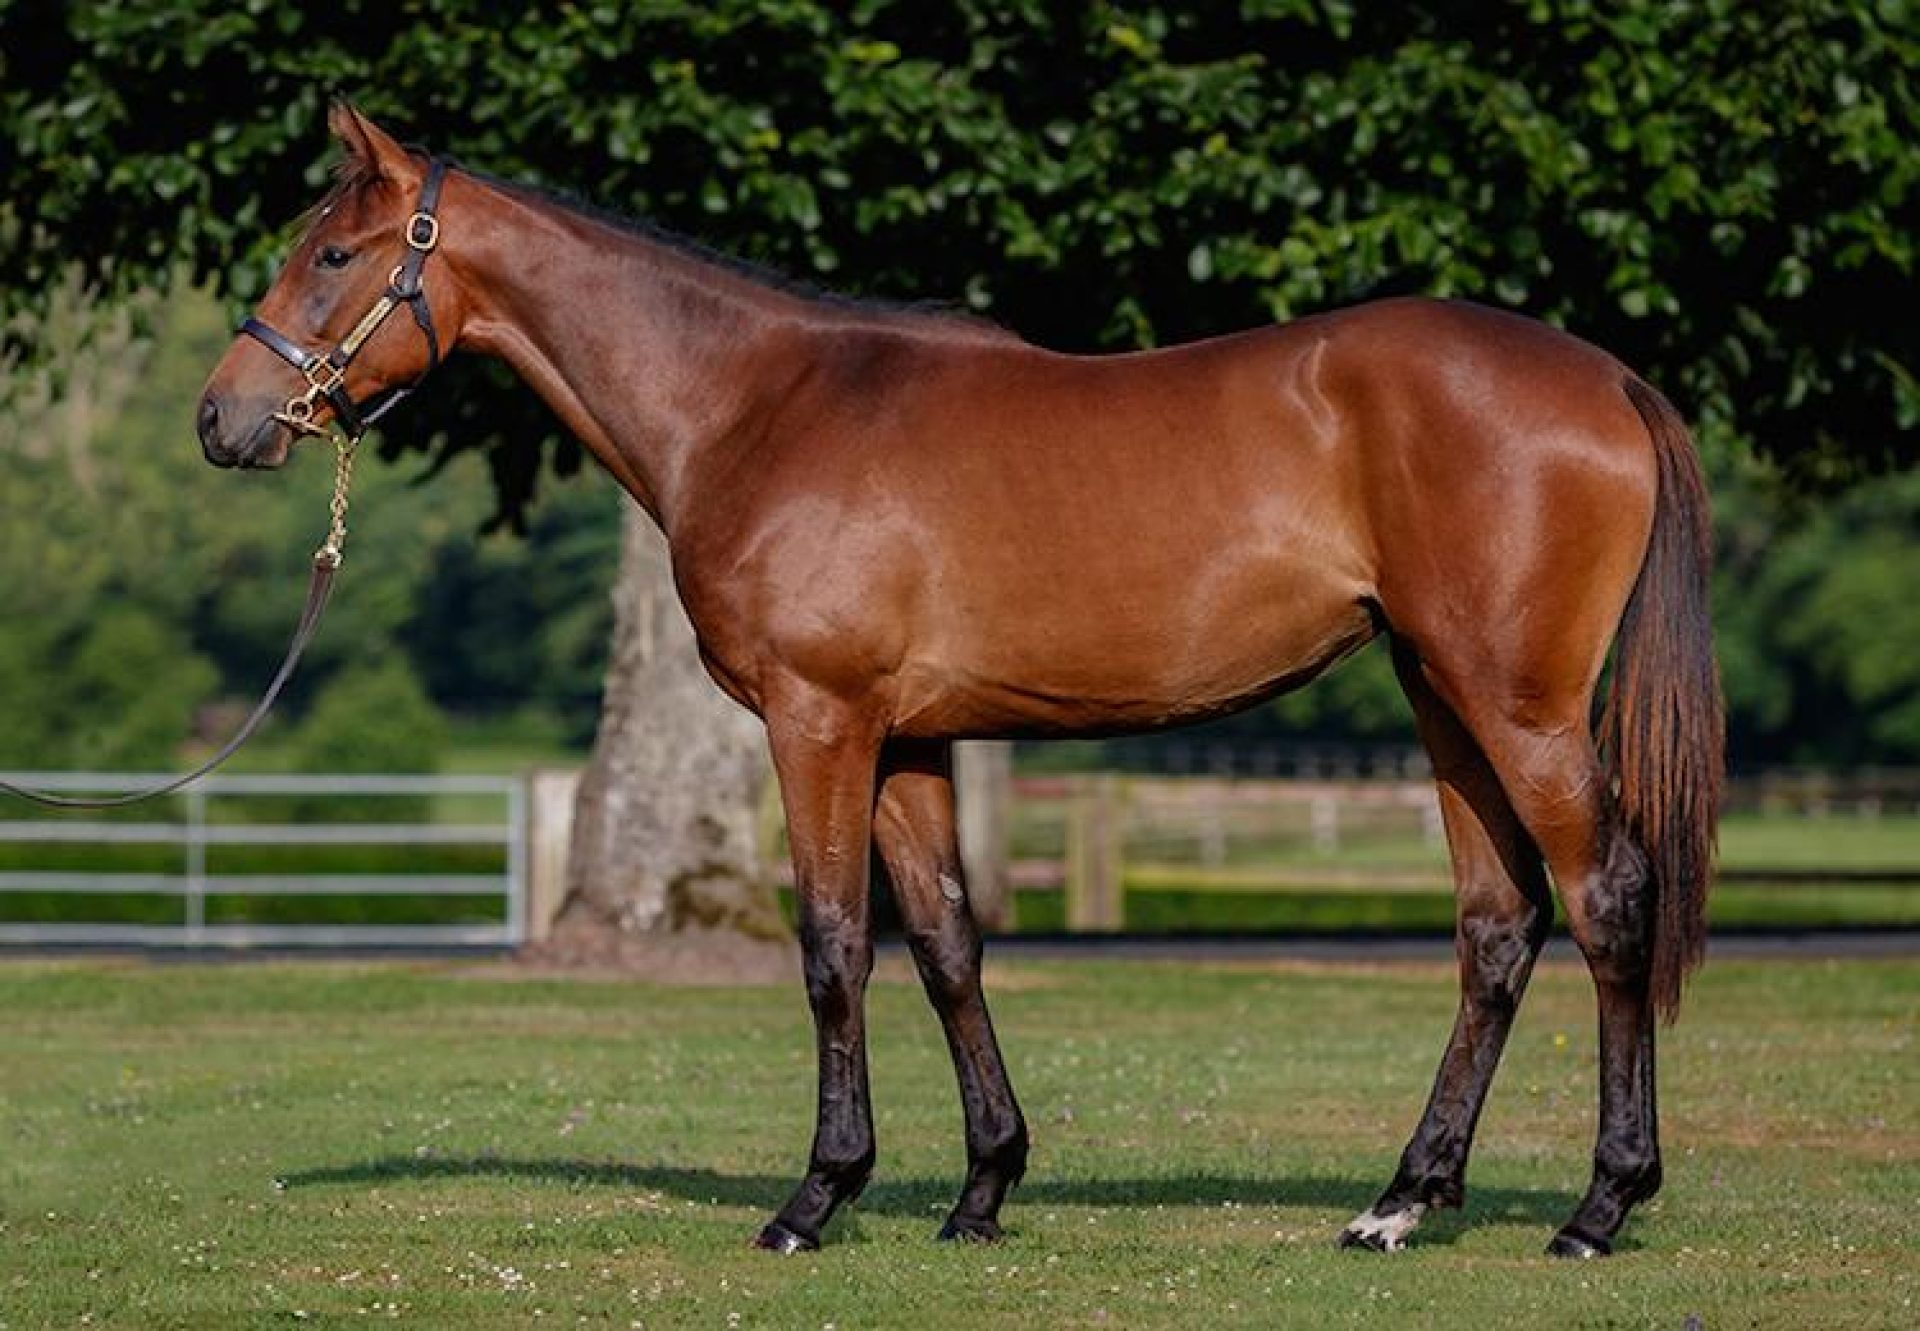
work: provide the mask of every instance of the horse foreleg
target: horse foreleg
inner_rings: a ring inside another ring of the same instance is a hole
[[[856,711],[830,698],[807,694],[798,702],[767,713],[769,738],[786,814],[796,880],[806,988],[815,1026],[818,1058],[817,1119],[807,1173],[788,1202],[756,1237],[756,1247],[785,1252],[817,1249],[822,1230],[837,1208],[864,1189],[875,1159],[866,1050],[864,996],[873,958],[867,894],[879,731]]]
[[[930,1002],[943,1026],[955,1066],[964,1114],[969,1169],[961,1197],[938,1235],[942,1240],[989,1241],[999,1238],[998,1212],[1006,1195],[1025,1173],[1028,1133],[998,1047],[981,986],[981,941],[966,894],[958,850],[948,746],[944,745],[894,746],[885,756],[874,830],[876,845],[888,871],[914,959]]]
[[[1523,994],[1552,918],[1542,857],[1516,815],[1481,749],[1425,678],[1417,660],[1396,645],[1395,664],[1414,709],[1420,735],[1431,755],[1456,886],[1457,906],[1456,946],[1461,989],[1458,1013],[1424,1113],[1404,1151],[1392,1181],[1372,1208],[1352,1221],[1340,1235],[1341,1245],[1396,1251],[1430,1208],[1463,1205],[1465,1172],[1478,1119]]]

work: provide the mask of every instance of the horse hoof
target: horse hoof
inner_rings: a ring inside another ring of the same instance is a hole
[[[952,1216],[943,1225],[937,1236],[938,1241],[966,1244],[988,1244],[997,1243],[1004,1237],[1000,1227],[994,1220],[975,1220]]]
[[[1610,1255],[1611,1247],[1607,1240],[1585,1236],[1571,1230],[1562,1230],[1555,1235],[1547,1249],[1548,1254],[1558,1258],[1586,1260]]]
[[[777,1219],[768,1223],[756,1236],[752,1245],[756,1249],[786,1254],[817,1251],[820,1245],[817,1239],[807,1237],[790,1229]]]
[[[1370,1211],[1359,1216],[1344,1229],[1337,1240],[1337,1246],[1344,1249],[1356,1248],[1376,1252],[1397,1252],[1405,1249],[1407,1237],[1417,1226],[1427,1210],[1426,1204],[1416,1203],[1386,1216]]]
[[[1404,1250],[1404,1241],[1397,1240],[1379,1231],[1358,1229],[1350,1225],[1339,1234],[1336,1245],[1342,1249],[1359,1249],[1377,1252],[1390,1252]]]

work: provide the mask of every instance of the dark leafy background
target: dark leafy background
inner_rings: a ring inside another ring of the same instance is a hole
[[[1748,439],[1812,482],[1912,460],[1920,409],[1914,304],[1920,23],[1902,0],[1729,0],[1360,5],[1302,0],[1199,4],[742,0],[501,6],[450,0],[298,6],[264,0],[107,0],[70,4],[2,4],[0,290],[8,315],[36,309],[75,262],[114,294],[161,282],[182,263],[242,304],[264,289],[289,221],[324,185],[326,101],[347,95],[398,133],[497,173],[575,192],[848,292],[961,302],[1046,344],[1075,349],[1174,341],[1400,290],[1462,295],[1549,317],[1611,348],[1668,388],[1711,435]],[[579,461],[529,394],[470,364],[436,383],[390,431],[389,448],[487,448],[506,513],[519,514],[546,459],[568,469]]]

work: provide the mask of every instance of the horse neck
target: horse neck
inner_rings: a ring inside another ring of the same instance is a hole
[[[510,190],[467,180],[485,207],[464,211],[481,223],[450,246],[466,306],[460,344],[505,360],[671,535],[713,457],[730,442],[752,436],[801,358],[774,354],[805,333],[807,304],[683,251]]]

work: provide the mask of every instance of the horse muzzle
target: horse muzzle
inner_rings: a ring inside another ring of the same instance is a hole
[[[197,416],[197,429],[204,456],[209,463],[219,468],[272,469],[284,464],[292,448],[295,433],[274,414],[235,411],[210,392],[202,401]],[[242,430],[237,421],[251,418],[254,422],[251,429]]]

